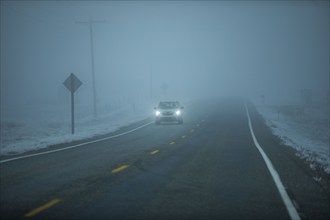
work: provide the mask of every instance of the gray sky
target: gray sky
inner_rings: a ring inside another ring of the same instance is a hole
[[[94,35],[95,68],[98,98],[101,103],[108,103],[117,96],[133,98],[149,97],[150,71],[153,77],[153,93],[155,98],[161,97],[161,85],[165,83],[169,85],[168,93],[170,98],[193,97],[197,95],[237,95],[242,94],[256,96],[264,94],[271,101],[282,103],[292,102],[298,99],[302,88],[311,88],[315,94],[324,94],[329,91],[329,3],[325,1],[282,2],[239,2],[212,1],[176,2],[171,1],[151,2],[135,1],[131,2],[105,1],[98,2],[80,1],[59,2],[51,1],[35,2],[1,1],[1,105],[9,106],[36,100],[56,100],[65,90],[62,83],[71,72],[75,73],[84,84],[78,91],[81,100],[90,100],[91,92],[91,66],[89,29],[87,24],[75,24],[75,21],[86,21],[90,17],[95,20],[103,20],[107,22],[93,25]]]

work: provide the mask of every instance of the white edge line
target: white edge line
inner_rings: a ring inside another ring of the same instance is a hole
[[[78,147],[85,145],[94,143],[121,136],[132,132],[142,128],[149,125],[153,123],[154,122],[150,122],[146,124],[145,124],[133,129],[116,135],[108,137],[103,138],[96,140],[83,143],[59,149],[48,151],[40,153],[32,154],[18,157],[7,159],[0,161],[0,164],[8,162],[25,158],[27,158],[41,155],[53,153],[70,149]]]
[[[289,215],[292,220],[299,220],[301,219],[297,211],[288,195],[282,182],[278,174],[278,173],[273,166],[270,160],[259,144],[256,138],[253,130],[249,113],[246,103],[245,102],[245,107],[248,120],[249,128],[255,145],[259,151],[263,158],[272,177],[278,190],[285,205]]]

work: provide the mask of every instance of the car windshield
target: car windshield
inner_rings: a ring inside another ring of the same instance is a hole
[[[158,108],[163,109],[170,109],[177,108],[179,107],[179,103],[177,102],[160,102]]]

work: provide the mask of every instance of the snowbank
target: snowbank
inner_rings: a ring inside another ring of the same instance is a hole
[[[297,105],[275,106],[262,106],[258,105],[257,109],[273,132],[277,136],[287,145],[292,147],[298,151],[297,155],[309,162],[312,169],[316,169],[318,167],[322,168],[325,172],[330,173],[329,130],[329,106],[325,105],[321,106],[301,106]]]
[[[127,103],[114,106],[103,106],[99,108],[99,113],[97,118],[93,117],[89,108],[85,106],[77,104],[76,108],[75,127],[75,134],[71,135],[71,119],[70,110],[67,105],[43,105],[38,108],[34,105],[32,106],[26,105],[24,111],[19,110],[25,114],[18,114],[15,112],[8,113],[1,118],[1,142],[0,155],[19,154],[28,151],[44,148],[50,145],[59,144],[92,137],[98,135],[106,134],[118,130],[119,128],[150,117],[152,113],[150,103],[146,101],[135,104]]]

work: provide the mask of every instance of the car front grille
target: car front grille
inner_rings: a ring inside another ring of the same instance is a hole
[[[166,116],[170,116],[175,114],[172,112],[163,112],[162,115]]]

